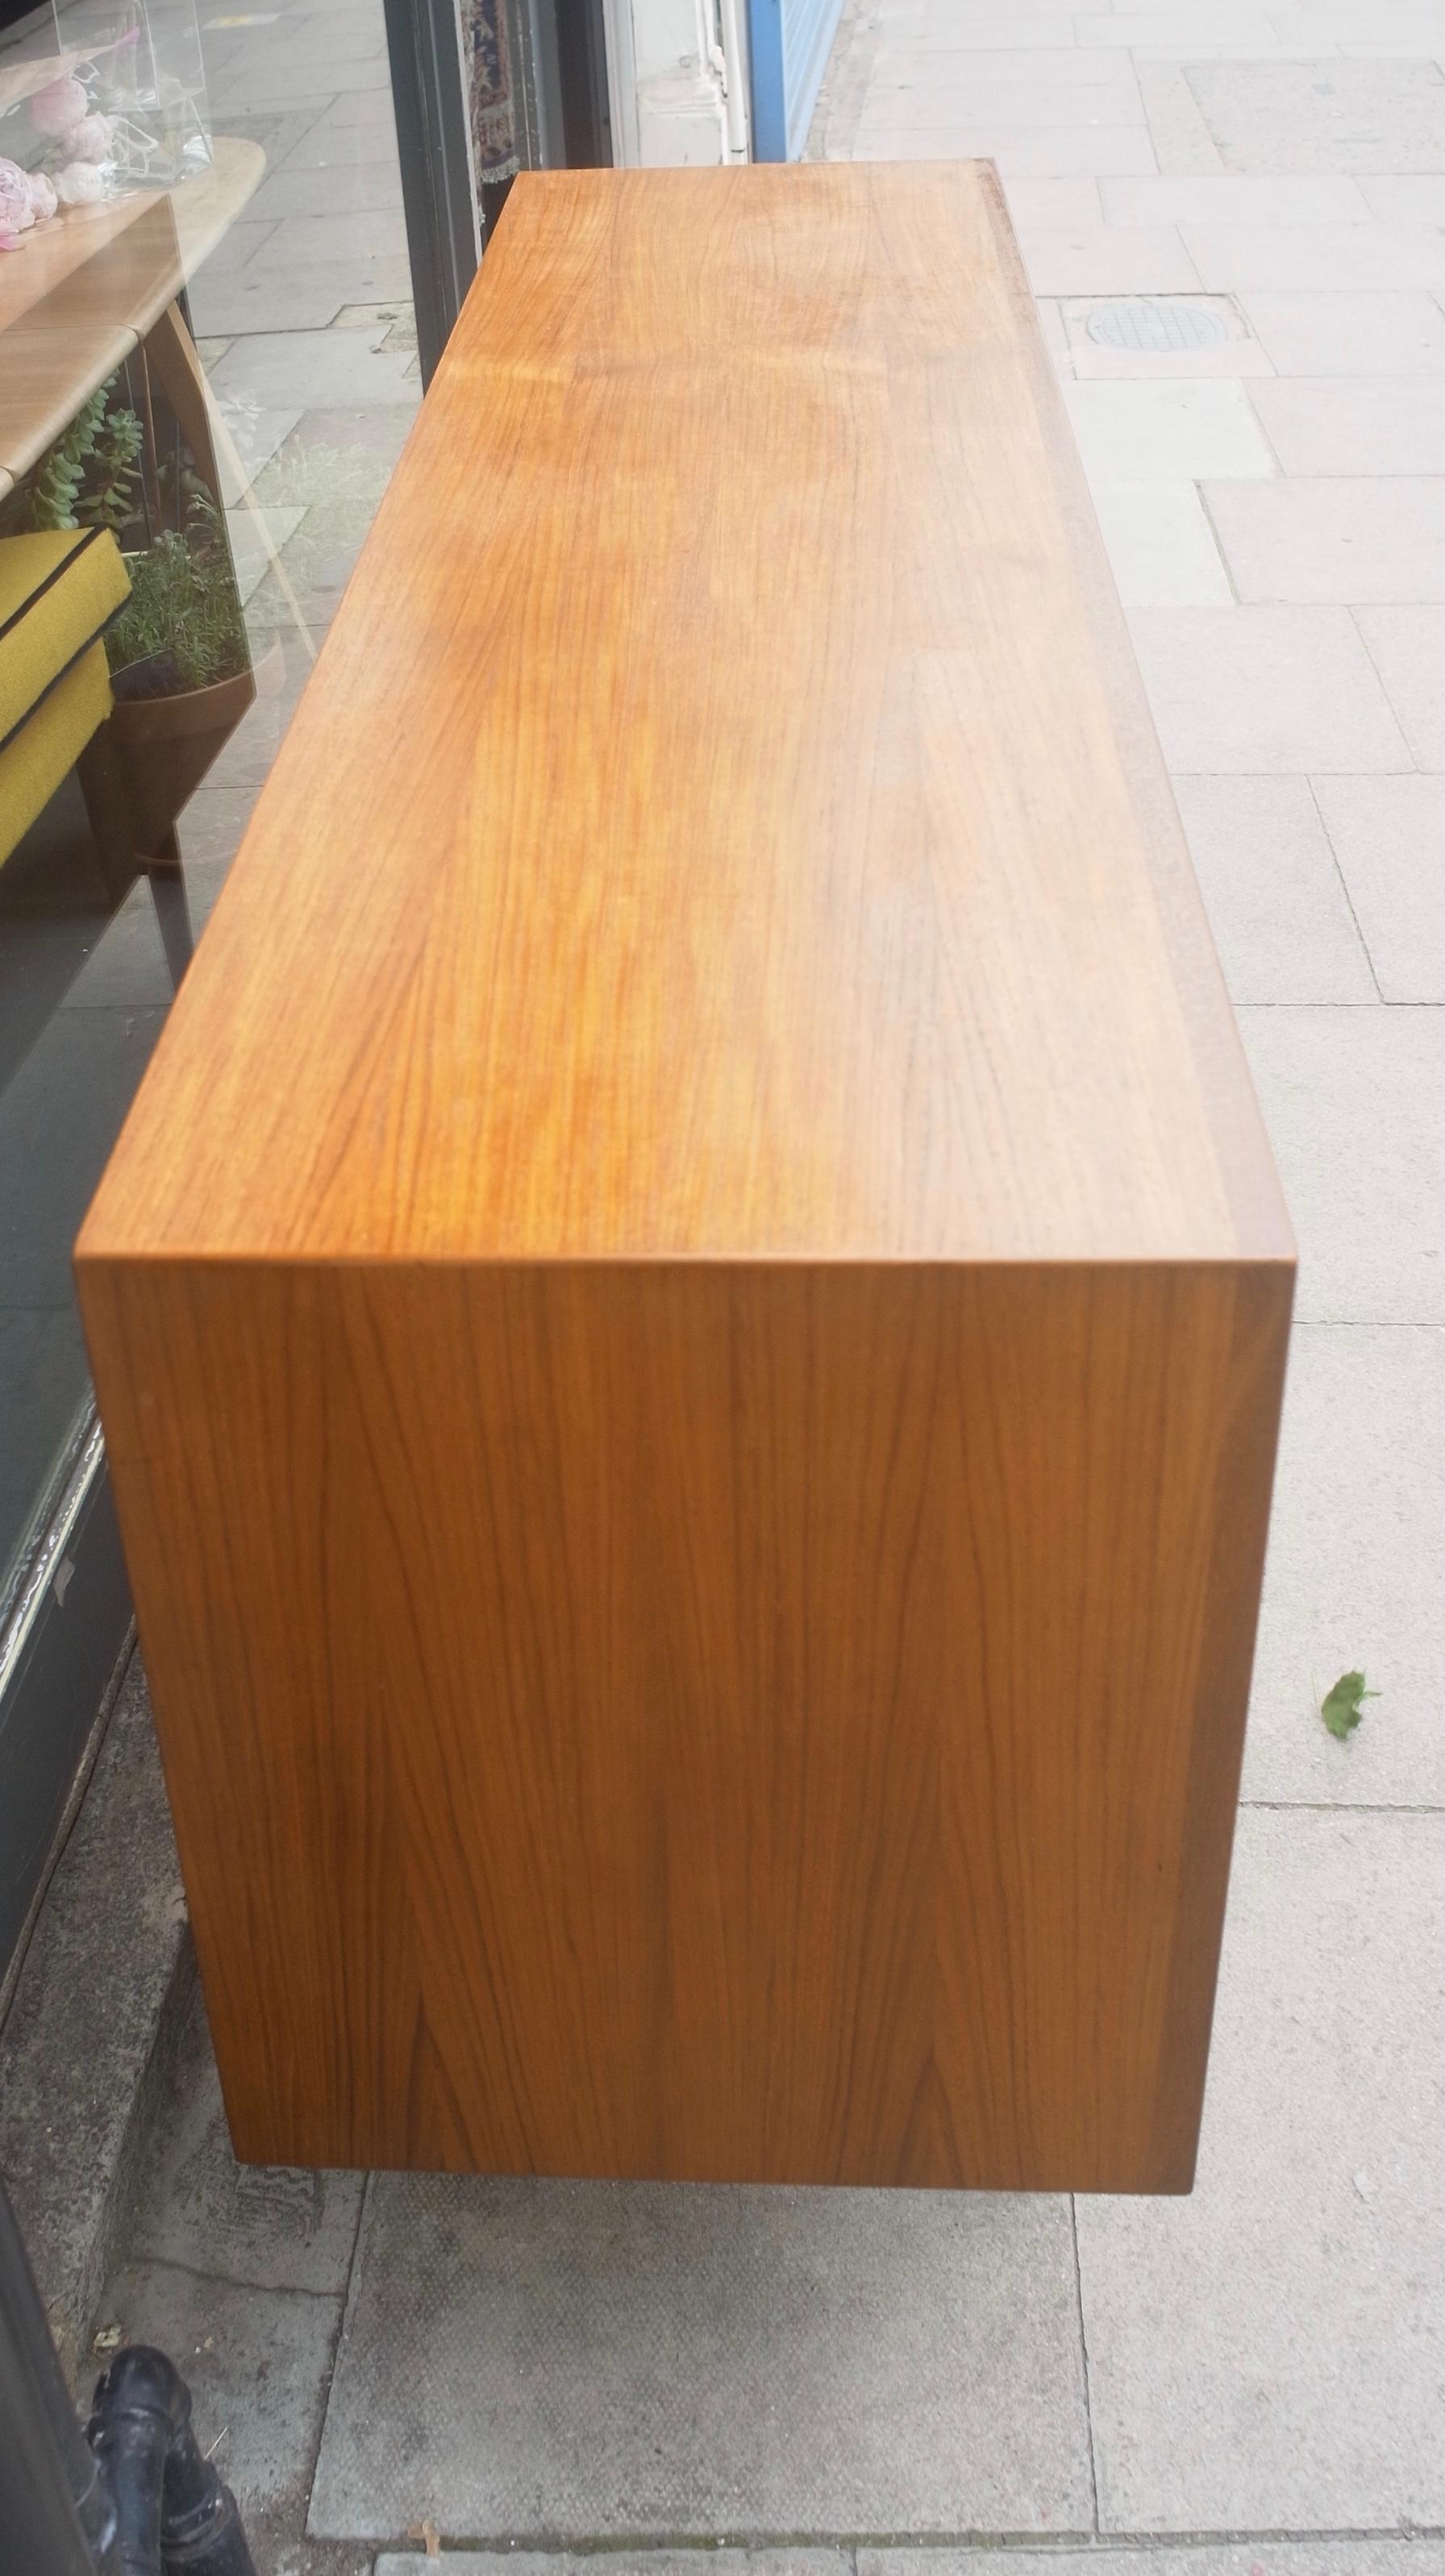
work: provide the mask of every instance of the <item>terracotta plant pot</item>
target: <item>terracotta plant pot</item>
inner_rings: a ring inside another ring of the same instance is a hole
[[[136,847],[149,856],[165,841],[189,799],[259,693],[269,696],[280,683],[281,647],[273,641],[257,665],[200,688],[149,697],[116,698],[110,723],[133,815]]]

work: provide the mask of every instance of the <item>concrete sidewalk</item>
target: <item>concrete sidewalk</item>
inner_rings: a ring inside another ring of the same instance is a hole
[[[1118,2575],[1141,2548],[1178,2576],[1445,2576],[1445,1114],[1445,0],[1159,0],[1077,15],[1041,0],[861,0],[844,21],[814,142],[827,157],[989,154],[999,161],[1124,593],[1302,1243],[1299,1315],[1199,2182],[1187,2202],[689,2191],[242,2174],[231,2163],[200,2028],[144,2212],[100,2320],[168,2343],[192,2374],[202,2428],[247,2504],[266,2571],[399,2570],[437,2530],[449,2549],[613,2552],[764,2549],[777,2571],[994,2576],[1034,2564],[1026,2542]],[[1315,1714],[1316,1690],[1356,1663],[1381,1690],[1354,1742],[1332,1741]]]

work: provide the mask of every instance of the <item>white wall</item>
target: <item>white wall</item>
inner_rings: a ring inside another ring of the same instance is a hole
[[[746,71],[742,53],[743,0],[603,0],[607,20],[615,158],[634,166],[713,166],[746,157]]]

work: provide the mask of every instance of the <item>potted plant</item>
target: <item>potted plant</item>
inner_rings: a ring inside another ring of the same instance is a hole
[[[136,813],[141,847],[157,848],[257,694],[248,638],[221,515],[209,498],[195,495],[182,527],[162,529],[147,549],[127,559],[132,592],[106,636],[115,700],[112,727]]]
[[[186,802],[256,696],[256,678],[222,512],[179,447],[161,468],[149,453],[138,414],[117,399],[118,379],[96,393],[36,469],[31,488],[32,521],[42,527],[107,526],[122,546],[131,582],[130,596],[105,636],[115,701],[111,729],[125,779],[136,846],[149,855],[162,848]]]

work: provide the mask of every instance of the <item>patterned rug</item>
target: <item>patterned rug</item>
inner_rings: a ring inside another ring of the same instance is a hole
[[[463,41],[468,69],[471,127],[478,184],[490,185],[514,175],[518,169],[510,38],[505,0],[462,0]]]

